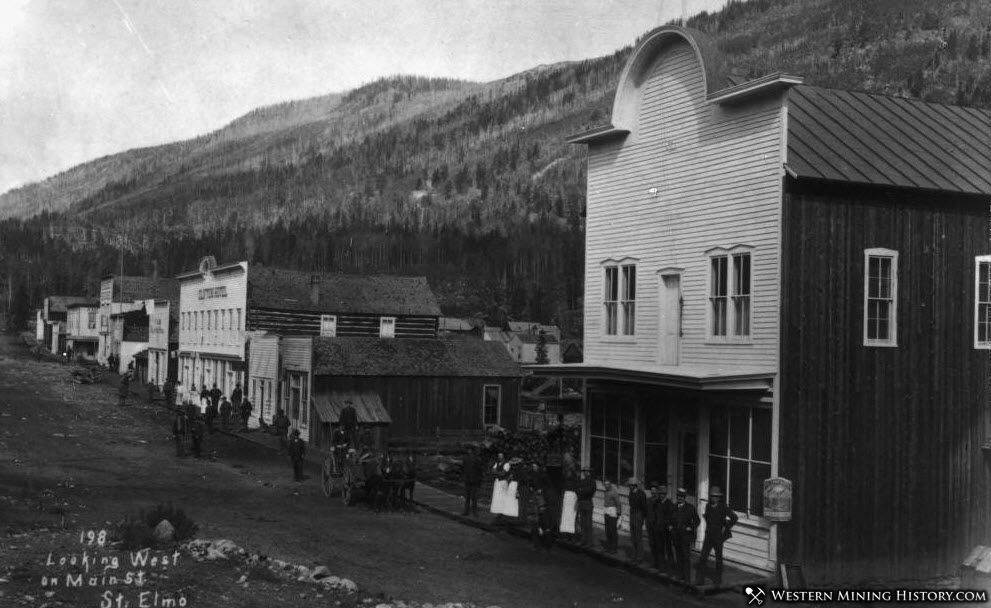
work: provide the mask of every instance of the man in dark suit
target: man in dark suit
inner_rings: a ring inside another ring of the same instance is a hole
[[[578,531],[580,545],[586,547],[593,547],[593,528],[594,496],[597,490],[596,481],[591,477],[591,468],[582,468],[580,480],[576,483],[575,490],[577,496],[576,505],[578,520]]]
[[[628,496],[630,533],[632,548],[632,554],[631,558],[634,564],[638,564],[642,557],[642,537],[648,506],[647,497],[643,490],[639,488],[639,482],[634,476],[628,479],[629,492]]]
[[[301,435],[299,429],[294,429],[291,435],[291,439],[288,445],[288,449],[293,468],[294,476],[294,480],[298,482],[304,481],[303,468],[303,463],[305,456],[306,447],[305,442],[301,439]]]
[[[675,563],[674,547],[671,541],[671,532],[670,528],[673,516],[674,504],[667,496],[667,486],[653,481],[651,487],[651,496],[648,503],[648,534],[654,567],[659,570],[672,567]]]
[[[474,445],[469,445],[467,454],[463,463],[463,478],[465,490],[465,500],[464,509],[462,515],[468,515],[477,516],[478,493],[482,480],[483,465]]]
[[[724,542],[732,536],[731,529],[738,521],[738,517],[734,511],[722,502],[723,494],[719,486],[714,486],[710,492],[710,499],[705,509],[704,516],[706,523],[706,528],[698,566],[696,583],[700,585],[704,584],[707,560],[710,551],[714,551],[716,570],[714,581],[716,585],[720,585],[723,565],[722,555]]]
[[[680,577],[686,582],[690,582],[690,555],[691,545],[695,538],[697,528],[701,522],[695,506],[686,502],[687,491],[683,488],[678,488],[671,529],[674,541],[679,573]]]

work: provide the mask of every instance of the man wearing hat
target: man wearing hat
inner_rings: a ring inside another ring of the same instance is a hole
[[[289,454],[292,462],[294,474],[294,480],[299,482],[304,480],[303,471],[303,463],[305,455],[306,446],[298,429],[293,429],[288,447]]]
[[[696,536],[696,530],[700,523],[700,519],[695,506],[686,502],[687,491],[683,488],[677,488],[676,501],[671,528],[680,577],[686,582],[690,582],[690,553],[691,545]]]
[[[654,567],[659,570],[674,565],[674,549],[671,540],[671,532],[670,528],[675,504],[668,498],[666,485],[655,482],[651,482],[651,495],[648,501],[648,513],[647,522],[648,534]]]
[[[575,485],[575,491],[577,496],[576,505],[578,520],[578,529],[581,546],[593,547],[593,514],[594,508],[593,499],[597,489],[595,480],[591,477],[591,468],[582,468],[580,478]]]
[[[629,491],[628,500],[630,512],[629,516],[631,541],[632,547],[632,554],[631,558],[634,564],[638,564],[642,557],[642,537],[644,524],[646,519],[647,507],[647,497],[644,491],[640,487],[639,481],[634,477],[630,477],[628,480]]]
[[[723,543],[732,536],[731,529],[738,521],[738,517],[734,511],[722,502],[723,494],[719,486],[713,486],[710,492],[710,499],[705,509],[704,516],[706,527],[697,573],[696,583],[700,585],[704,584],[707,559],[710,551],[714,551],[716,570],[714,581],[716,585],[721,584]]]
[[[463,461],[463,467],[462,474],[465,490],[463,516],[477,516],[478,493],[482,481],[483,469],[483,464],[477,453],[476,446],[470,443],[467,447],[467,454]]]

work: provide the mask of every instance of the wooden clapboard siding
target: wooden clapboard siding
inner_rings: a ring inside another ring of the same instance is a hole
[[[249,380],[256,378],[273,380],[278,378],[279,347],[279,336],[259,335],[252,335],[249,340],[248,346],[249,352]]]
[[[391,438],[434,436],[438,429],[442,431],[458,430],[481,431],[484,427],[482,420],[483,385],[498,385],[502,386],[502,426],[515,430],[519,407],[519,380],[515,378],[438,377],[353,377],[315,376],[315,392],[335,390],[368,390],[377,392],[392,420],[388,433]]]
[[[243,358],[246,344],[247,262],[242,262],[213,273],[188,273],[181,276],[179,301],[180,315],[179,350],[207,354],[211,353]],[[215,311],[226,311],[235,318],[228,329],[217,329],[211,325],[211,330],[206,330],[202,317],[193,330],[192,314],[211,314]],[[200,289],[224,288],[226,296],[200,298]]]
[[[787,179],[784,209],[780,453],[780,475],[793,481],[795,490],[793,521],[779,526],[780,560],[804,564],[808,581],[925,578],[952,572],[976,543],[987,543],[990,531],[989,454],[981,450],[988,404],[989,351],[973,349],[975,256],[989,253],[988,198],[929,192],[795,182]],[[864,248],[883,247],[898,251],[897,348],[863,347],[863,292]]]
[[[310,371],[311,367],[312,353],[312,342],[310,338],[306,337],[284,337],[279,342],[281,361],[281,367],[285,369],[300,371]]]
[[[281,335],[320,335],[320,322],[321,314],[330,314],[287,310],[276,310],[251,307],[249,310],[248,329],[254,331],[267,331]],[[363,314],[342,314],[337,316],[336,336],[375,337],[379,336],[381,315]],[[437,318],[430,316],[396,316],[395,338],[432,338],[437,336]]]
[[[585,362],[609,364],[652,364],[657,361],[659,322],[659,269],[683,267],[681,284],[683,301],[681,364],[762,365],[773,366],[777,364],[779,235],[781,188],[781,101],[779,95],[740,107],[724,107],[706,103],[702,69],[687,42],[665,45],[644,77],[638,124],[624,141],[589,145],[585,296]],[[752,246],[752,340],[744,345],[706,340],[708,304],[707,284],[709,269],[706,251],[716,247],[729,248],[740,244]],[[637,259],[636,334],[633,338],[603,335],[604,260]]]

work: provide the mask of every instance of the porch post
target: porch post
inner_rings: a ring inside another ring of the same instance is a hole
[[[590,408],[589,388],[587,378],[583,378],[582,388],[583,404],[583,417],[581,435],[580,459],[582,468],[586,468],[590,467],[590,421],[591,417]]]

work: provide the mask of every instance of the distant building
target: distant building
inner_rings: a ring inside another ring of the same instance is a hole
[[[507,346],[510,356],[519,363],[537,363],[538,357],[538,347],[541,338],[539,334],[525,333],[513,333]],[[548,363],[561,363],[561,345],[557,337],[552,334],[544,334]]]
[[[334,414],[345,400],[358,398],[373,410],[386,412],[390,421],[389,438],[433,437],[450,434],[481,435],[487,423],[516,428],[521,370],[501,345],[476,340],[438,339],[383,340],[372,338],[284,338],[282,365],[285,382],[284,404],[291,418],[301,421],[298,428],[317,447],[326,446],[332,424],[338,422]]]
[[[282,338],[297,336],[360,336],[386,339],[435,338],[440,309],[425,279],[421,277],[367,276],[304,272],[272,268],[242,262],[220,266],[211,258],[205,258],[198,270],[180,275],[179,336],[179,375],[183,386],[210,387],[215,383],[225,395],[230,395],[235,385],[240,384],[255,406],[252,424],[257,424],[258,417],[271,423],[276,408],[286,401],[293,387],[302,390],[297,378],[279,369],[280,356],[292,358],[292,341],[282,344]],[[289,416],[294,426],[302,428],[308,424],[305,411],[297,411]]]
[[[99,300],[94,297],[85,302],[79,302],[67,305],[67,324],[66,347],[72,352],[73,356],[96,360],[98,350],[99,336],[98,320],[99,314]]]
[[[36,334],[41,333],[40,341],[47,349],[56,354],[64,353],[67,346],[68,326],[68,308],[74,304],[89,304],[93,302],[93,298],[77,296],[63,296],[57,295],[46,297],[43,302],[40,318],[42,325],[40,333],[36,328]]]
[[[174,302],[167,299],[148,301],[147,308],[149,319],[149,327],[147,359],[147,381],[161,388],[170,379],[174,381],[178,379],[178,325],[179,311],[178,298]]]
[[[178,292],[178,283],[175,279],[167,278],[136,276],[108,275],[101,280],[100,295],[98,361],[106,365],[109,355],[120,356],[121,333],[123,328],[122,321],[116,325],[117,331],[115,335],[110,316],[145,308],[146,300],[165,299],[176,301]],[[118,369],[126,369],[126,366]]]

